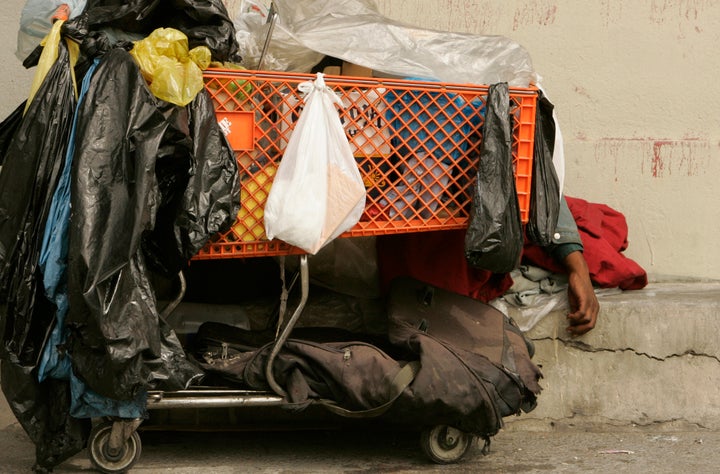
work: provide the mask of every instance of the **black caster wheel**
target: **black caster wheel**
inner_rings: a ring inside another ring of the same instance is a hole
[[[438,464],[450,464],[458,462],[467,452],[474,440],[474,436],[447,425],[439,425],[423,430],[421,434],[421,448],[430,460]]]
[[[127,472],[139,460],[141,453],[141,441],[138,433],[134,432],[127,438],[119,449],[115,452],[110,448],[109,443],[113,425],[113,421],[100,423],[92,429],[88,442],[88,455],[94,468],[103,473],[111,474]]]

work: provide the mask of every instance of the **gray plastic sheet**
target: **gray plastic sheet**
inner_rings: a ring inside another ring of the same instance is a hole
[[[511,86],[526,86],[538,80],[529,54],[523,46],[505,36],[450,32],[422,28],[387,18],[380,13],[371,0],[274,0],[273,4],[278,14],[263,69],[286,71],[307,72],[326,55],[340,59],[391,75],[403,77],[418,77],[456,83],[491,84],[505,81]],[[245,42],[240,46],[245,65],[250,68],[256,68],[269,27],[257,10],[242,9],[229,13],[234,16],[237,33]],[[262,2],[250,2],[262,7]]]

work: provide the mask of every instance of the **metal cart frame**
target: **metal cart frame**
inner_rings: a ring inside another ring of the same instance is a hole
[[[326,81],[341,97],[346,106],[341,115],[368,191],[367,211],[356,226],[341,237],[365,236],[466,228],[476,160],[469,139],[480,132],[487,87],[482,86],[388,79],[327,76]],[[236,153],[245,199],[236,225],[206,246],[196,259],[217,259],[300,254],[300,301],[275,340],[264,372],[273,392],[227,389],[195,388],[174,392],[154,391],[148,392],[147,405],[148,410],[185,408],[272,407],[287,404],[286,393],[272,374],[273,363],[302,314],[309,295],[308,255],[282,242],[266,240],[262,227],[262,208],[269,184],[302,104],[296,93],[298,83],[312,79],[312,75],[253,71],[210,70],[205,73],[206,87],[215,101],[217,117]],[[137,429],[143,420],[107,420],[94,428],[87,448],[93,465],[103,472],[125,472],[140,458],[141,444]],[[535,113],[537,90],[531,89],[510,89],[514,106],[513,151],[516,180],[522,220],[527,221],[532,170]],[[436,464],[457,462],[468,449],[474,437],[448,426],[435,426],[424,430],[421,436],[421,448]],[[181,289],[177,299],[169,304],[161,316],[167,318],[185,295],[185,280],[180,274]],[[429,157],[429,162],[421,160],[412,168],[407,160],[419,156]],[[410,194],[402,186],[411,180],[418,184]]]

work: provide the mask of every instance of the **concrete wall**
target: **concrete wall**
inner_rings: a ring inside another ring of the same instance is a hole
[[[535,341],[534,362],[542,367],[544,377],[539,383],[543,387],[536,410],[516,418],[512,417],[505,420],[519,428],[542,429],[606,425],[644,427],[672,430],[720,429],[720,393],[716,388],[720,382],[720,349],[717,343],[717,334],[720,327],[720,282],[697,283],[670,282],[649,284],[644,290],[608,293],[599,296],[602,312],[596,328],[580,338],[568,337],[566,331],[567,321],[565,311],[551,312],[526,334]],[[511,307],[509,314],[521,321],[517,311]]]
[[[630,230],[630,245],[625,254],[640,263],[655,279],[671,277],[720,279],[720,247],[713,244],[720,227],[720,200],[716,185],[720,170],[720,93],[714,89],[714,76],[720,69],[720,57],[715,50],[720,42],[720,2],[713,0],[601,0],[593,2],[562,0],[377,0],[381,11],[392,18],[438,29],[507,36],[527,47],[549,95],[556,107],[564,134],[567,159],[566,194],[608,204],[626,215]],[[0,115],[6,116],[27,93],[31,76],[14,56],[18,19],[25,0],[5,0],[0,26],[0,59],[6,71],[0,78]]]
[[[26,70],[22,65],[21,61],[16,58],[15,54],[20,15],[25,2],[24,0],[4,0],[3,13],[0,17],[0,63],[5,71],[0,76],[0,121],[4,118],[18,106],[20,102],[27,97],[32,79],[33,71]]]

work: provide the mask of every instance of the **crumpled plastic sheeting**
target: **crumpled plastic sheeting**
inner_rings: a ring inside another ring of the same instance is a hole
[[[53,24],[51,19],[59,7],[64,4],[69,7],[69,18],[74,18],[81,14],[86,4],[85,0],[27,0],[21,14],[20,23],[17,39],[16,57],[22,61],[37,47],[50,31]]]
[[[144,39],[136,42],[130,53],[138,64],[143,75],[149,83],[150,90],[156,97],[174,104],[184,106],[190,102],[204,86],[202,70],[207,68],[211,60],[210,50],[204,45],[189,49],[187,36],[180,31],[170,28],[158,28]]]
[[[556,131],[553,116],[554,105],[539,90],[536,114],[533,160],[532,186],[529,219],[526,230],[526,234],[529,240],[542,246],[548,246],[552,243],[559,216],[561,195],[560,190],[560,183],[553,163],[554,143]]]
[[[36,472],[48,472],[41,469],[49,470],[82,450],[87,442],[91,427],[91,420],[72,418],[67,409],[70,404],[70,393],[68,381],[49,379],[39,384],[33,368],[19,366],[3,359],[0,366],[3,391],[12,411],[36,447]]]
[[[68,267],[70,348],[73,355],[73,369],[91,389],[103,396],[130,400],[140,391],[152,388],[174,390],[186,388],[201,372],[187,360],[176,335],[160,317],[150,279],[150,270],[171,274],[176,273],[216,231],[230,227],[239,208],[239,181],[235,159],[217,124],[209,98],[203,92],[185,109],[154,99],[130,54],[121,49],[115,49],[106,54],[96,72],[82,107],[78,110],[77,151],[74,161],[71,203],[73,214],[69,234]],[[153,248],[165,250],[150,261]]]
[[[157,158],[156,173],[161,196],[160,207],[153,230],[143,234],[143,247],[145,255],[153,270],[166,276],[176,275],[199,250],[205,246],[211,236],[226,230],[234,223],[240,207],[240,183],[235,156],[217,123],[214,106],[208,94],[203,89],[187,108],[173,107],[164,113],[174,135],[180,129],[185,135],[176,137],[177,145],[173,148],[161,145]]]
[[[525,87],[539,79],[534,70],[529,53],[519,44],[503,36],[480,35],[432,30],[405,24],[385,17],[379,13],[371,0],[273,0],[279,16],[271,41],[264,69],[308,71],[325,55],[338,58],[388,74],[406,77],[418,77],[456,83],[492,84],[506,81],[511,86]],[[260,28],[256,33],[256,42],[263,43],[267,28]],[[244,58],[252,68],[258,62],[250,58]]]
[[[3,349],[18,363],[25,366],[34,366],[37,362],[48,327],[52,319],[52,312],[34,311],[38,286],[37,267],[43,231],[51,203],[52,191],[57,181],[65,154],[76,102],[69,65],[69,56],[65,44],[61,41],[58,59],[49,71],[35,98],[31,103],[8,148],[0,177],[0,301],[3,313],[0,317],[0,333],[4,332]]]
[[[139,393],[135,400],[123,401],[102,397],[88,389],[84,383],[72,372],[71,357],[66,350],[68,333],[65,322],[68,309],[67,266],[68,231],[70,219],[70,174],[74,150],[76,121],[74,121],[62,172],[54,193],[50,211],[45,228],[39,262],[46,297],[55,304],[55,322],[45,344],[36,377],[41,384],[47,379],[69,381],[70,394],[69,411],[72,418],[115,417],[135,419],[147,416],[145,392]],[[96,60],[85,74],[79,99],[80,106],[88,87],[98,60]]]
[[[84,14],[91,30],[111,29],[114,34],[123,35],[129,38],[136,38],[138,34],[146,37],[157,28],[166,27],[178,29],[188,36],[190,49],[204,45],[210,49],[213,59],[217,61],[240,62],[241,57],[237,56],[238,46],[235,36],[235,29],[221,0],[169,0],[161,2],[156,0],[88,0]]]
[[[39,383],[36,377],[36,365],[48,331],[52,324],[54,309],[39,290],[40,285],[38,263],[42,234],[50,206],[52,194],[65,154],[75,107],[75,99],[67,48],[61,41],[58,52],[58,59],[49,70],[26,114],[10,137],[0,178],[0,304],[0,333],[2,337],[2,387],[12,411],[36,447],[36,460],[39,467],[50,468],[81,450],[86,442],[90,423],[72,418],[68,415],[69,389],[67,382],[51,380]]]
[[[64,348],[66,344],[65,317],[68,309],[67,292],[67,237],[70,218],[70,175],[77,122],[75,114],[71,131],[66,156],[60,177],[54,191],[49,213],[44,230],[39,262],[45,296],[55,305],[55,322],[46,342],[39,365],[37,377],[40,383],[48,377],[69,380],[71,372],[70,358],[64,356]],[[81,103],[96,64],[93,64],[83,80],[81,93],[77,103]]]
[[[552,273],[538,267],[524,265],[510,273],[514,283],[506,294],[489,301],[489,304],[512,318],[523,332],[527,332],[531,330],[552,312],[565,312],[569,309],[567,289],[567,276],[563,274]],[[595,294],[599,298],[623,292],[618,288],[605,289],[595,288]]]
[[[512,126],[510,122],[508,85],[504,83],[491,85],[488,92],[486,116],[482,131],[482,142],[475,187],[473,193],[468,227],[465,237],[465,256],[471,266],[498,273],[509,273],[520,263],[524,240],[512,162]]]
[[[16,132],[21,125],[24,111],[26,106],[26,101],[24,101],[8,116],[0,123],[0,167],[2,165],[13,138]]]

